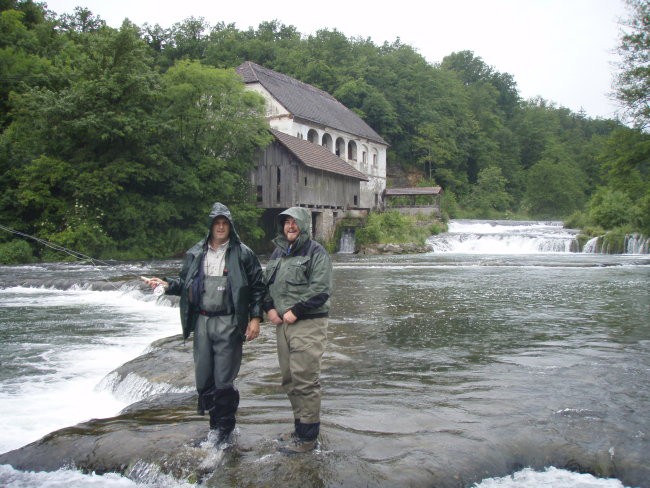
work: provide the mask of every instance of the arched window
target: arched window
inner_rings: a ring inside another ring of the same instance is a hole
[[[348,154],[347,159],[350,160],[356,161],[357,159],[357,146],[355,142],[351,140],[348,144]]]
[[[345,146],[345,142],[343,138],[339,137],[338,137],[336,141],[336,152],[335,150],[336,155],[342,158],[345,158],[346,154]]]
[[[322,146],[327,148],[330,152],[333,152],[333,148],[334,144],[333,145],[333,140],[330,134],[326,133],[325,133],[322,138]]]
[[[307,137],[309,142],[311,142],[315,144],[318,144],[319,140],[318,132],[316,130],[312,129],[311,128],[308,132]]]

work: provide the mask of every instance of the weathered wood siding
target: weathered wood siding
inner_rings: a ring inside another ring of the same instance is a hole
[[[358,180],[340,175],[310,168],[300,162],[279,143],[275,142],[262,151],[257,167],[252,174],[253,187],[257,192],[257,205],[264,208],[285,208],[298,205],[311,207],[347,209],[359,207],[360,184]]]

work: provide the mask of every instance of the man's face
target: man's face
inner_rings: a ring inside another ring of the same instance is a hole
[[[229,237],[230,231],[230,222],[226,217],[222,216],[217,216],[213,221],[211,230],[211,234],[212,238],[217,244],[221,244],[227,241]]]
[[[295,219],[289,216],[284,222],[284,226],[283,231],[285,236],[290,243],[293,243],[298,237],[300,233],[300,230],[297,223]]]

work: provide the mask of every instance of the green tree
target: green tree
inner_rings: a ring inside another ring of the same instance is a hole
[[[350,80],[342,85],[334,92],[333,96],[347,107],[357,111],[357,112],[371,127],[379,133],[386,134],[392,134],[396,132],[397,122],[397,116],[392,105],[388,101],[382,92],[362,80]]]
[[[40,41],[33,19],[30,23],[26,12],[16,9],[8,9],[0,11],[0,73],[3,73],[0,77],[0,129],[4,128],[9,122],[9,108],[8,104],[10,93],[24,91],[27,87],[37,85],[47,85],[49,79],[48,72],[51,68],[51,62],[42,56],[42,51],[47,50]],[[45,28],[53,29],[52,24]],[[45,22],[40,15],[41,21]]]
[[[642,129],[647,128],[650,123],[650,4],[645,0],[625,0],[629,13],[629,18],[621,23],[627,29],[621,36],[618,51],[621,57],[620,70],[615,82],[616,97],[623,104],[626,113],[638,128]]]
[[[162,149],[174,166],[169,168],[168,174],[173,175],[167,197],[172,199],[182,219],[195,221],[196,210],[206,210],[216,200],[227,201],[234,211],[253,217],[248,177],[256,159],[257,151],[270,143],[271,138],[264,116],[264,99],[259,95],[245,89],[238,75],[232,70],[225,70],[204,66],[197,62],[180,61],[164,75],[160,114],[161,122]],[[254,222],[238,219],[238,226],[247,231],[253,237],[258,237]],[[204,222],[197,222],[199,228],[203,230]]]
[[[543,158],[528,170],[526,176],[526,192],[523,201],[534,216],[546,218],[561,218],[567,216],[584,205],[585,200],[584,187],[584,174],[570,161],[549,156]]]
[[[106,249],[111,242],[118,242],[127,233],[140,231],[140,221],[133,216],[140,213],[147,201],[144,197],[136,202],[143,181],[148,178],[147,165],[153,152],[148,135],[152,133],[151,114],[156,107],[158,76],[151,68],[151,59],[146,45],[138,38],[138,28],[126,22],[119,31],[103,27],[96,31],[78,33],[75,38],[77,54],[69,59],[70,48],[61,54],[75,63],[59,75],[68,77],[59,88],[33,88],[12,98],[14,121],[3,136],[12,165],[5,178],[16,182],[11,199],[4,202],[20,219],[40,224],[34,231],[59,243],[73,243],[79,251],[96,252],[96,243],[89,241],[84,246],[82,234],[92,238],[88,229],[94,229],[97,236],[104,234],[108,237],[102,243]]]
[[[632,201],[628,195],[622,191],[605,188],[600,188],[592,197],[589,203],[589,217],[591,222],[605,229],[612,229],[633,223],[635,219],[635,209]]]
[[[474,190],[469,198],[469,202],[479,213],[483,217],[491,217],[504,212],[509,209],[511,202],[511,196],[506,192],[507,180],[503,176],[500,168],[496,166],[491,166],[480,171],[476,185],[474,185]]]

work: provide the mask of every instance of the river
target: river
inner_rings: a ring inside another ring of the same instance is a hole
[[[294,470],[294,486],[529,487],[650,487],[650,315],[650,255],[605,255],[568,252],[573,235],[553,224],[516,225],[484,222],[455,224],[450,233],[431,240],[432,253],[395,256],[333,255],[335,289],[322,380],[324,391],[321,448],[313,454],[289,458],[269,452],[269,441],[247,451],[236,451],[206,486],[274,486],[274,480],[288,480],[285,470]],[[152,340],[179,333],[178,310],[166,299],[156,299],[136,281],[139,275],[168,275],[178,270],[177,260],[99,265],[51,264],[0,267],[0,453],[17,448],[56,430],[91,418],[112,416],[140,397],[137,390],[117,398],[102,389],[102,379],[114,368],[143,352]],[[241,420],[285,430],[290,420],[290,407],[279,390],[272,326],[265,325],[260,339],[248,345],[244,360],[264,366],[241,377]],[[72,469],[51,473],[25,473],[0,465],[0,485],[17,487],[66,486],[160,486],[160,478],[132,480],[117,476],[84,475]],[[183,480],[166,479],[165,486],[191,486]]]

